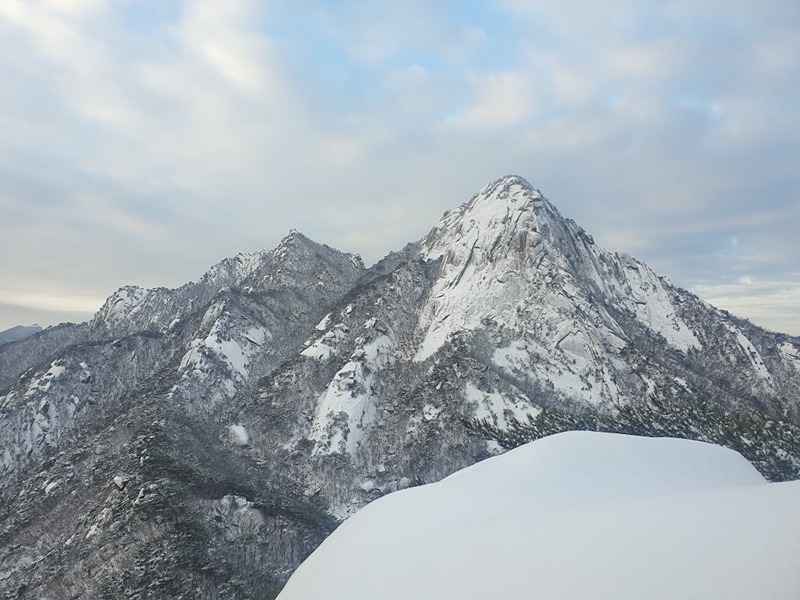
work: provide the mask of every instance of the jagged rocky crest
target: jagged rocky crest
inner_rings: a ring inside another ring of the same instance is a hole
[[[464,423],[477,418],[501,430],[546,408],[607,414],[615,407],[674,397],[726,411],[797,410],[800,399],[800,339],[760,329],[713,307],[664,280],[634,258],[605,251],[522,178],[510,176],[490,184],[459,209],[446,214],[427,236],[366,270],[360,260],[291,232],[275,250],[239,255],[213,266],[200,280],[173,290],[126,287],[112,295],[89,324],[52,328],[0,348],[0,591],[10,597],[116,597],[257,598],[273,596],[304,557],[342,520],[373,499],[404,487],[433,481],[499,451],[498,445],[475,435]]]

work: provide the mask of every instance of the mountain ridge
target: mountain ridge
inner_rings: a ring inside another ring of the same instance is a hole
[[[768,413],[773,402],[795,411],[800,403],[800,338],[768,332],[718,310],[655,274],[637,259],[599,249],[589,235],[522,178],[509,175],[487,185],[457,210],[446,213],[428,234],[366,269],[360,259],[291,232],[275,248],[221,260],[197,281],[174,289],[125,287],[112,294],[90,323],[47,330],[0,349],[0,589],[13,597],[157,595],[208,598],[261,597],[272,593],[337,524],[377,497],[418,484],[433,482],[500,451],[496,443],[477,436],[464,423],[479,418],[501,429],[548,409],[609,413],[615,406],[673,397],[727,411]]]

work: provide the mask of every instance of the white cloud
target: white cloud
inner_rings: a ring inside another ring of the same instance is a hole
[[[275,244],[290,227],[372,261],[425,232],[444,210],[459,205],[487,181],[513,171],[527,177],[606,246],[664,266],[676,283],[756,273],[784,280],[800,251],[796,130],[800,127],[796,82],[800,80],[800,43],[792,26],[796,3],[690,3],[588,2],[576,11],[554,1],[504,2],[460,9],[428,3],[310,3],[185,1],[167,15],[153,10],[146,25],[131,23],[124,4],[55,0],[16,2],[0,2],[0,23],[7,43],[0,62],[0,207],[0,254],[23,257],[0,272],[0,287],[49,276],[68,296],[94,284],[106,294],[122,284],[178,285],[225,255]],[[736,256],[713,256],[733,234],[741,240]]]
[[[419,0],[408,0],[404,2],[348,2],[344,4],[318,3],[308,13],[308,17],[314,20],[325,35],[336,41],[337,45],[359,64],[371,69],[380,68],[400,59],[410,51],[426,55],[442,43],[440,37],[452,38],[443,34],[442,27],[445,23],[445,18],[436,4]]]
[[[58,286],[49,286],[44,284],[35,287],[13,288],[7,288],[0,290],[0,304],[8,304],[41,311],[55,311],[69,313],[78,313],[85,317],[93,313],[100,308],[106,296],[101,295],[83,294],[75,292],[66,292]],[[0,324],[0,329],[7,328]]]
[[[54,12],[65,14],[74,17],[82,17],[94,13],[103,7],[107,3],[102,0],[42,0],[41,5]]]
[[[774,281],[752,276],[744,276],[734,283],[715,285],[697,285],[691,289],[713,305],[726,310],[738,316],[747,318],[757,325],[773,330],[800,336],[800,322],[797,317],[800,313],[800,287],[797,283],[800,279],[800,273],[794,273],[794,282],[783,280]]]
[[[485,127],[500,127],[515,124],[535,114],[538,109],[534,83],[527,74],[518,72],[500,72],[482,76],[473,76],[472,80],[474,88],[475,101],[458,120],[468,126]]]

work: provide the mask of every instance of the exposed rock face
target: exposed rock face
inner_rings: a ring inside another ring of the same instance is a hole
[[[669,284],[632,257],[605,252],[524,180],[508,176],[484,188],[468,204],[444,216],[428,236],[366,270],[358,258],[315,243],[293,231],[276,249],[223,260],[198,281],[174,290],[126,287],[113,294],[89,324],[54,328],[0,348],[0,588],[10,598],[119,597],[260,598],[275,593],[297,565],[346,517],[373,499],[400,488],[437,480],[495,452],[496,448],[469,434],[461,419],[481,415],[500,425],[546,406],[603,408],[673,394],[734,409],[757,408],[777,397],[790,407],[800,404],[800,339],[758,329]]]

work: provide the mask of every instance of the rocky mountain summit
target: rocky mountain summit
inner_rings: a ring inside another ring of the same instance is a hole
[[[113,294],[88,324],[58,326],[0,347],[0,592],[11,598],[273,598],[296,567],[343,520],[370,501],[398,489],[434,481],[501,451],[497,444],[478,435],[467,424],[477,418],[501,430],[548,409],[601,413],[670,397],[732,413],[800,409],[800,338],[766,331],[711,306],[668,282],[632,257],[605,251],[527,182],[512,175],[491,183],[460,208],[444,215],[428,235],[366,269],[360,260],[292,232],[273,250],[239,255],[215,265],[198,281],[176,289],[125,287]]]

